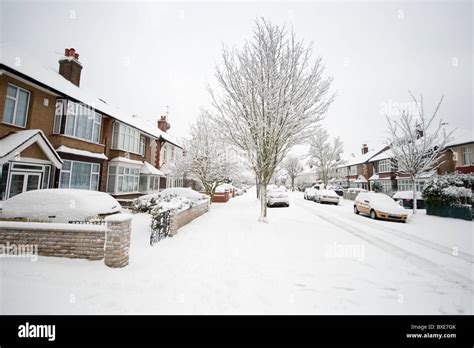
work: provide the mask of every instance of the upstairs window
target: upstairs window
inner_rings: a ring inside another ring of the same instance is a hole
[[[145,141],[138,130],[134,128],[115,121],[113,129],[113,135],[112,148],[115,149],[134,153],[144,155],[145,145]]]
[[[64,134],[84,140],[96,143],[99,143],[100,139],[100,134],[102,119],[102,115],[96,112],[91,108],[83,104],[65,100],[58,100],[56,104],[55,118],[54,120],[53,133],[58,134]]]
[[[24,89],[8,84],[3,117],[3,123],[9,124],[21,127],[26,127],[26,124],[28,109],[30,94],[30,92]]]
[[[350,169],[350,175],[357,175],[357,166],[351,166]]]
[[[381,173],[388,172],[392,171],[391,161],[390,159],[387,159],[379,161],[378,166],[378,172]]]

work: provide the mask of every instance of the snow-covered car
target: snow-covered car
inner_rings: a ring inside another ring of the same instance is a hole
[[[289,207],[289,198],[288,193],[285,187],[277,187],[279,188],[274,188],[268,191],[267,194],[267,206],[271,207],[274,206],[284,206]]]
[[[316,193],[317,189],[313,187],[309,187],[311,188],[306,188],[304,192],[304,199],[309,200],[313,200]]]
[[[338,204],[340,199],[338,194],[333,190],[329,189],[322,189],[317,191],[314,197],[314,201],[320,203],[327,203]]]
[[[397,191],[392,197],[395,201],[405,208],[413,209],[413,191]],[[425,208],[425,204],[421,192],[417,191],[416,193],[417,207],[419,209],[423,209]]]
[[[369,215],[373,219],[382,219],[386,220],[406,222],[408,215],[405,209],[387,195],[382,193],[368,192],[360,192],[357,196],[354,202],[354,213],[357,214],[361,213]]]
[[[0,214],[1,218],[33,221],[56,222],[84,221],[101,217],[112,214],[119,213],[122,208],[119,202],[114,198],[108,194],[103,192],[77,189],[42,189],[38,190],[28,191],[17,195],[3,202],[2,210]]]
[[[343,196],[344,191],[343,190],[341,187],[337,186],[330,186],[326,188],[332,190],[339,196]]]

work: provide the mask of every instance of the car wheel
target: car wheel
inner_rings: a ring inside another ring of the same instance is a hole
[[[377,218],[375,210],[372,209],[370,212],[370,216],[372,219],[376,219]]]
[[[359,213],[358,209],[356,205],[354,205],[354,212],[355,214],[359,214]]]

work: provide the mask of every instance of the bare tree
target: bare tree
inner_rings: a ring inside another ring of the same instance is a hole
[[[212,198],[216,189],[219,185],[232,179],[232,173],[240,173],[238,169],[238,165],[229,153],[227,145],[220,135],[219,131],[211,120],[207,111],[202,110],[195,123],[191,125],[190,134],[190,138],[185,141],[185,155],[177,165],[175,169],[177,173],[186,175],[191,178],[194,177],[198,179],[203,186],[206,193]]]
[[[258,19],[253,34],[253,40],[247,41],[241,49],[223,49],[223,65],[216,68],[217,88],[209,90],[215,110],[214,119],[220,129],[225,130],[227,138],[246,153],[256,177],[260,193],[261,211],[259,221],[267,222],[266,194],[267,186],[273,175],[276,167],[283,161],[292,146],[305,142],[312,133],[315,126],[323,117],[334,98],[328,94],[332,78],[323,78],[324,67],[320,56],[312,62],[312,50],[296,39],[294,32],[288,33],[285,27],[276,26],[263,19]]]
[[[426,116],[424,112],[423,99],[423,95],[418,101],[410,91],[409,93],[415,104],[415,112],[409,110],[408,108],[401,110],[399,118],[395,120],[386,115],[389,131],[389,136],[388,140],[393,159],[397,165],[397,172],[401,174],[407,174],[412,182],[413,188],[413,213],[416,213],[417,206],[416,195],[416,182],[420,175],[436,169],[442,163],[440,160],[440,155],[446,144],[451,138],[452,132],[446,133],[442,119],[436,122],[436,117],[443,100],[442,96],[431,116]]]
[[[319,127],[316,130],[314,135],[311,140],[311,144],[309,152],[310,159],[310,163],[316,168],[317,172],[326,187],[331,176],[335,175],[336,168],[342,164],[341,155],[343,151],[343,144],[339,137],[333,138],[331,141],[329,134],[326,129]]]
[[[295,186],[295,180],[298,175],[302,173],[303,169],[303,167],[299,159],[295,156],[290,156],[284,163],[284,168],[291,182],[291,188],[294,192]]]

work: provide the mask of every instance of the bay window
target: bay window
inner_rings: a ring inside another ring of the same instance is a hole
[[[53,133],[58,134],[64,134],[99,144],[102,119],[102,115],[96,112],[91,108],[83,104],[74,102],[67,100],[58,100],[56,104],[55,116],[54,120]]]
[[[26,127],[28,109],[30,94],[30,92],[26,90],[8,83],[3,116],[3,123],[9,124],[21,127]]]
[[[109,165],[108,179],[107,188],[107,192],[112,193],[122,193],[139,192],[139,178],[140,172],[139,168],[122,164],[118,164],[116,165]]]
[[[413,184],[411,179],[401,179],[397,180],[397,187],[398,191],[412,191],[413,189]],[[423,180],[417,180],[416,183],[416,191],[417,191],[421,192],[423,189],[425,185],[425,181]]]
[[[93,190],[98,190],[99,176],[100,165],[96,163],[92,163],[77,161],[63,160],[63,165],[60,174],[59,187],[62,188],[78,189]]]
[[[145,151],[145,137],[141,135],[139,131],[134,128],[118,122],[115,122],[113,128],[113,133],[112,148],[115,149],[134,153],[139,154],[143,156]]]

